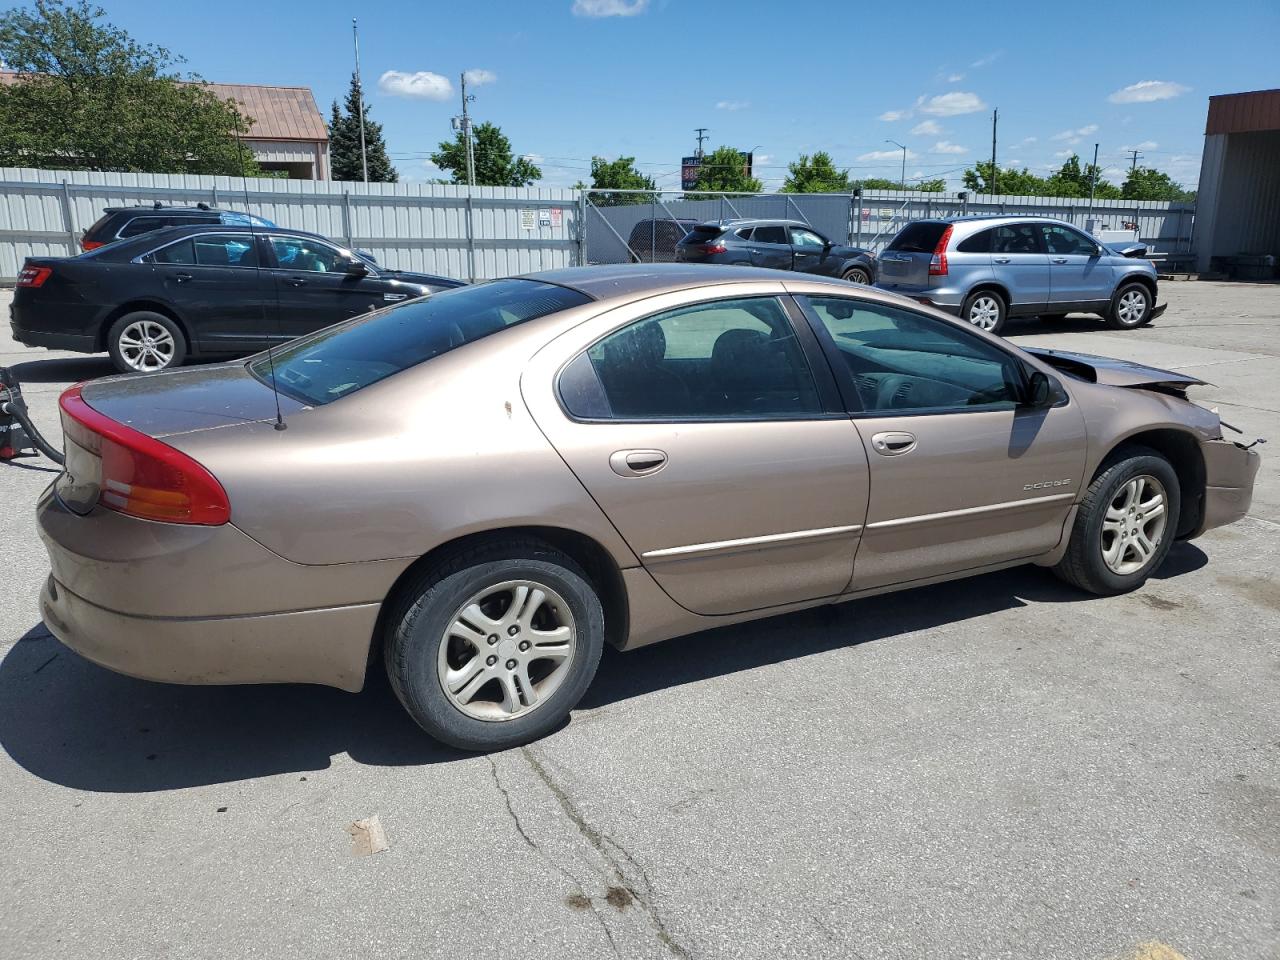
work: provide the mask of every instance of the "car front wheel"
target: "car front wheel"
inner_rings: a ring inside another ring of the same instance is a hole
[[[1092,482],[1076,514],[1066,555],[1054,569],[1061,578],[1087,592],[1103,595],[1121,594],[1141,586],[1165,559],[1176,536],[1180,514],[1180,488],[1177,476],[1169,461],[1153,449],[1134,446],[1118,454]]]
[[[431,736],[460,750],[500,751],[538,739],[560,726],[587,689],[596,671],[604,643],[603,607],[587,576],[571,558],[535,540],[485,545],[457,556],[428,572],[410,588],[388,618],[384,654],[387,672],[396,694],[413,719]]]
[[[858,284],[865,285],[870,284],[870,273],[864,268],[855,266],[845,271],[842,276],[842,279]]]
[[[1152,304],[1152,296],[1149,289],[1141,283],[1131,283],[1121,287],[1114,296],[1106,319],[1107,325],[1115,329],[1133,329],[1144,325],[1150,321]]]
[[[186,338],[180,328],[168,317],[152,311],[136,311],[119,318],[108,331],[107,344],[111,359],[116,368],[123,373],[142,372],[154,372],[179,366],[184,362],[187,350]]]

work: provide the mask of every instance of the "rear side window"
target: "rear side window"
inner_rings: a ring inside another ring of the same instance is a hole
[[[192,264],[196,263],[195,255],[192,240],[187,239],[169,245],[154,252],[148,259],[152,262],[159,264]]]
[[[589,303],[590,298],[578,291],[530,280],[506,279],[451,290],[360,317],[292,342],[274,353],[275,378],[280,390],[310,405],[326,404],[447,352],[523,322]],[[250,372],[264,383],[271,383],[271,366],[265,354],[249,362]]]
[[[990,253],[993,231],[989,229],[975,234],[961,241],[956,248],[958,253]]]
[[[592,370],[584,369],[581,356],[566,368],[560,379],[561,399],[570,414],[586,419],[672,420],[788,419],[821,413],[815,384],[802,350],[781,305],[775,298],[763,297],[700,303],[640,320],[604,338],[585,352]]]
[[[782,244],[786,245],[790,243],[785,226],[761,226],[755,228],[751,241],[759,243]]]
[[[135,217],[124,225],[119,232],[118,236],[122,239],[140,235],[171,226],[186,226],[210,224],[218,224],[219,218],[214,215],[195,215],[191,216],[153,216]]]
[[[991,253],[1010,254],[1016,253],[1033,254],[1041,252],[1038,225],[1028,224],[1001,225],[992,230]]]
[[[907,253],[933,253],[948,225],[944,223],[933,221],[917,221],[906,225],[892,240],[887,249]]]

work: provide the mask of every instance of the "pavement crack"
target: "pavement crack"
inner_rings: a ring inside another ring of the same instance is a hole
[[[652,927],[659,942],[671,952],[684,960],[691,960],[691,952],[675,938],[654,905],[652,885],[647,874],[634,858],[617,841],[605,836],[586,821],[567,792],[555,779],[527,746],[520,748],[521,753],[534,771],[555,797],[565,815],[611,868],[618,880],[642,908]],[[627,876],[617,856],[609,848],[616,848],[640,874],[646,890],[641,893]]]
[[[579,881],[549,855],[530,835],[514,808],[510,794],[501,781],[495,761],[489,755],[488,760],[494,785],[503,799],[508,814],[518,834],[526,845],[532,850],[549,866],[563,877],[571,887],[573,892],[588,904],[591,912],[607,939],[614,956],[621,958],[621,954],[613,935],[600,912],[594,900],[588,896]]]

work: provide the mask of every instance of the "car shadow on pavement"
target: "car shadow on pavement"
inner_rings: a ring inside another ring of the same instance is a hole
[[[85,356],[70,358],[56,358],[24,361],[11,365],[10,369],[20,384],[53,383],[75,383],[112,375],[117,373],[110,359],[104,356]]]
[[[18,640],[0,663],[0,746],[31,775],[68,787],[101,792],[150,792],[326,769],[334,755],[344,753],[360,764],[393,766],[424,765],[461,759],[468,755],[440,745],[421,732],[399,705],[380,668],[372,669],[365,690],[357,695],[313,685],[184,686],[149,682],[115,674],[76,655],[37,624]],[[624,654],[607,649],[599,674],[580,705],[595,708],[667,688],[723,676],[835,649],[876,641],[1039,602],[1087,602],[1097,599],[1066,586],[1043,569],[1023,567],[979,577],[724,627]],[[1174,578],[1204,565],[1208,558],[1193,544],[1177,544],[1155,579]]]

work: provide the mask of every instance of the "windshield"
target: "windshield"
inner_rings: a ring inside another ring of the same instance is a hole
[[[532,280],[505,279],[459,288],[409,302],[332,327],[293,342],[273,352],[276,384],[281,391],[313,406],[327,403],[461,346],[520,323],[587,303],[591,299],[577,291]],[[271,362],[265,353],[249,362],[249,371],[264,383],[271,384]]]

